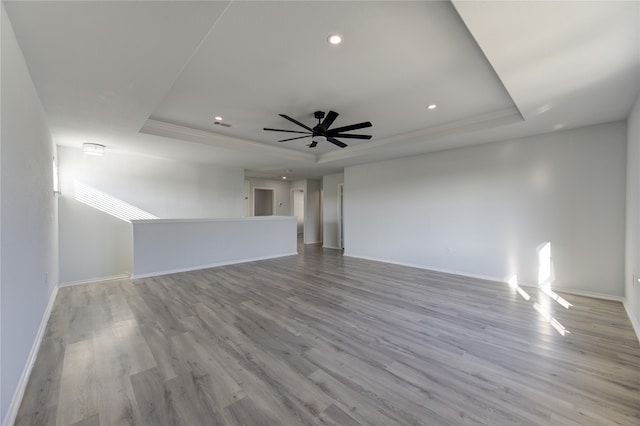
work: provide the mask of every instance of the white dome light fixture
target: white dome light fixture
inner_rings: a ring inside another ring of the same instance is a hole
[[[328,43],[332,45],[337,45],[341,44],[343,40],[343,36],[341,34],[335,33],[334,34],[330,34],[327,38]]]
[[[83,152],[86,154],[91,155],[100,156],[104,155],[106,147],[104,145],[92,143],[84,143],[83,146]]]

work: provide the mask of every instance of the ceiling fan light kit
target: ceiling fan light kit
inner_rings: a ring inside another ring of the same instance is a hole
[[[337,128],[329,129],[339,114],[333,111],[329,111],[326,115],[323,111],[316,111],[313,116],[318,120],[318,124],[312,128],[284,114],[278,114],[282,117],[292,122],[306,130],[307,131],[300,131],[269,128],[264,128],[265,131],[272,131],[302,134],[304,135],[280,140],[277,142],[283,142],[311,137],[312,141],[308,146],[313,149],[318,143],[327,141],[341,148],[345,147],[348,145],[336,138],[364,139],[369,140],[373,136],[367,135],[343,133],[349,131],[372,127],[371,122],[363,122]]]

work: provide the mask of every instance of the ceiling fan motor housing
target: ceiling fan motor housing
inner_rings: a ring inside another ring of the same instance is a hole
[[[358,134],[344,133],[353,130],[371,127],[371,122],[364,122],[337,128],[330,128],[333,123],[339,114],[333,111],[329,111],[327,115],[322,111],[314,111],[314,117],[318,120],[318,124],[312,128],[284,114],[278,114],[282,117],[306,130],[306,132],[296,130],[265,128],[263,129],[267,131],[272,131],[303,134],[307,136],[298,136],[277,141],[282,142],[311,137],[313,142],[307,145],[311,148],[315,147],[320,139],[315,138],[321,136],[323,141],[327,141],[341,148],[345,147],[348,145],[336,138],[365,139],[371,139],[371,135],[362,135]]]

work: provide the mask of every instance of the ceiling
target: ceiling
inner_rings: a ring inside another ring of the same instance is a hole
[[[322,1],[3,1],[58,145],[79,147],[83,142],[104,143],[106,150],[242,167],[252,176],[315,177],[342,170],[345,166],[623,119],[627,117],[640,89],[640,2],[609,2],[361,1],[326,2]],[[327,142],[308,149],[309,138],[277,143],[295,134],[263,131],[263,127],[302,130],[278,115],[285,114],[311,127],[317,123],[312,114],[315,110],[339,112],[333,128],[370,120],[374,127],[353,132],[372,135],[372,140],[344,139],[349,147],[341,149]],[[343,34],[344,42],[336,47],[326,42],[331,33]],[[213,124],[217,115],[228,127]]]

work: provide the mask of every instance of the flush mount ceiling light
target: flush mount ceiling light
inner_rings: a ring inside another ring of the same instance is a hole
[[[228,128],[231,127],[231,124],[225,123],[223,121],[223,117],[221,116],[215,116],[214,119],[214,125],[216,125]]]
[[[105,146],[100,144],[90,143],[84,143],[83,146],[83,151],[85,154],[92,155],[100,156],[104,155],[105,151]]]
[[[436,109],[437,107],[437,105],[435,104],[431,104],[427,106],[427,109],[432,110]]]
[[[328,43],[332,45],[338,45],[343,41],[343,37],[341,34],[335,33],[334,34],[330,34],[327,38]]]

